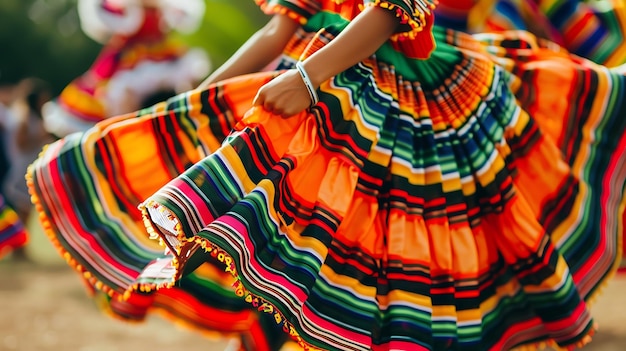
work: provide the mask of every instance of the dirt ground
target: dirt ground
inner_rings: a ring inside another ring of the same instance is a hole
[[[158,317],[153,317],[144,324],[130,324],[115,320],[101,313],[88,297],[77,275],[67,267],[61,266],[48,267],[38,264],[8,263],[0,264],[0,314],[0,351],[84,351],[169,350],[202,351],[225,350],[226,342],[210,340],[194,332],[183,330]]]
[[[97,351],[156,350],[215,351],[228,349],[228,340],[212,340],[195,332],[182,329],[156,316],[141,324],[128,324],[103,315],[88,297],[78,277],[61,259],[43,236],[35,231],[26,252],[35,262],[19,263],[6,259],[0,262],[0,351]],[[614,278],[605,289],[594,307],[593,311],[600,328],[592,343],[583,349],[591,351],[626,351],[626,275]]]

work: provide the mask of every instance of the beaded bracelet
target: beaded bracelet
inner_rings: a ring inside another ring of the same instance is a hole
[[[316,91],[305,69],[304,69],[302,61],[299,61],[296,63],[296,67],[306,87],[309,94],[311,101],[311,105],[309,106],[312,106],[318,103],[319,99]]]

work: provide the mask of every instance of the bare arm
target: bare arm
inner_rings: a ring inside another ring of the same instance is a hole
[[[315,88],[328,79],[372,55],[397,29],[399,21],[393,12],[376,7],[368,7],[360,14],[330,43],[312,55],[304,61],[304,66]],[[253,104],[262,106],[267,110],[283,116],[290,116],[300,112],[309,106],[311,101],[299,73],[295,70],[290,70],[268,83],[260,89]]]
[[[377,7],[368,7],[350,23],[348,27],[329,44],[305,60],[304,66],[316,88],[324,81],[345,70],[372,55],[395,31],[400,22],[393,12]]]
[[[247,40],[229,59],[200,84],[199,88],[203,88],[212,83],[225,79],[241,75],[260,71],[281,54],[284,48],[295,32],[299,25],[296,21],[285,15],[274,15],[266,25],[260,29]]]

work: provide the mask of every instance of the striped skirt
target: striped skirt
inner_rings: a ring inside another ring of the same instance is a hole
[[[548,1],[542,0],[529,1],[523,0],[489,0],[485,1],[457,0],[440,0],[437,10],[437,23],[444,27],[473,32],[500,32],[510,30],[523,30],[532,32],[544,39],[557,43],[573,53],[609,67],[614,67],[626,64],[626,3],[622,0],[587,1],[573,0]]]
[[[546,342],[569,348],[587,343],[594,329],[588,303],[617,266],[623,224],[626,142],[625,76],[568,54],[559,48],[536,45],[532,37],[475,37],[436,28],[437,49],[429,60],[411,60],[386,44],[375,55],[321,85],[319,105],[285,120],[250,106],[257,89],[281,72],[265,72],[239,77],[175,97],[154,107],[101,122],[85,133],[72,135],[47,147],[28,173],[30,188],[49,236],[94,290],[107,294],[107,305],[120,316],[127,310],[167,309],[188,323],[221,332],[217,311],[227,311],[236,321],[227,332],[249,333],[264,314],[305,348],[335,350],[503,350]],[[282,68],[331,40],[343,28],[323,13],[311,19],[286,52]],[[320,28],[325,28],[323,36],[310,39]],[[162,302],[137,302],[137,296]],[[182,305],[188,295],[196,304]]]
[[[28,242],[28,234],[24,225],[19,218],[16,212],[5,202],[4,197],[0,194],[0,258],[17,248],[23,247]]]

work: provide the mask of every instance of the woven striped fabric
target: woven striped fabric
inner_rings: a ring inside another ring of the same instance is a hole
[[[574,213],[568,213],[568,218],[551,218],[543,213],[542,218],[552,233],[552,237],[562,249],[567,261],[582,264],[580,258],[592,254],[581,247],[601,245],[614,250],[619,247],[623,230],[623,218],[626,214],[619,204],[624,202],[618,190],[623,188],[625,168],[623,150],[625,139],[623,134],[624,122],[622,116],[625,108],[621,102],[622,90],[626,79],[619,69],[606,68],[576,56],[568,55],[555,45],[543,46],[547,43],[527,33],[484,34],[475,36],[501,65],[523,80],[524,84],[513,88],[521,106],[532,114],[543,133],[557,145],[564,160],[586,187],[580,189],[587,200],[584,218],[574,218]],[[573,269],[573,274],[582,295],[587,299],[597,286],[590,282],[612,271],[613,259],[598,256],[590,261],[594,265]],[[581,195],[570,193],[561,195],[551,206],[568,207],[575,203]],[[599,203],[609,211],[603,212],[593,206]],[[599,227],[588,226],[589,222],[601,223]],[[600,237],[596,236],[598,228],[605,231]],[[454,42],[461,46],[463,41],[456,37]],[[560,225],[559,221],[569,223],[567,228]],[[566,96],[569,103],[562,100],[561,96]],[[592,148],[586,143],[595,143]],[[560,231],[559,226],[568,230]],[[608,242],[595,241],[604,239]]]
[[[308,111],[284,120],[250,107],[257,90],[281,71],[250,74],[180,95],[154,107],[101,122],[85,133],[69,136],[45,149],[28,173],[29,185],[47,233],[62,253],[104,299],[104,305],[119,316],[138,319],[149,310],[163,311],[202,330],[215,330],[220,313],[233,312],[241,322],[230,331],[252,336],[264,314],[306,349],[339,350],[507,350],[517,346],[547,343],[570,348],[588,343],[594,327],[588,306],[622,257],[617,243],[623,232],[626,135],[623,74],[570,55],[557,45],[542,46],[529,34],[511,37],[493,35],[473,36],[434,27],[437,46],[427,60],[404,54],[398,42],[390,41],[369,58],[322,84],[318,91],[320,103]],[[272,11],[294,14],[305,24],[287,47],[279,67],[287,69],[333,40],[345,27],[361,1],[276,1]]]
[[[137,282],[138,275],[151,261],[158,265],[167,261],[158,242],[148,239],[137,205],[160,187],[217,147],[235,123],[228,113],[209,117],[202,112],[204,104],[210,101],[219,105],[223,95],[199,95],[188,93],[148,109],[107,119],[85,132],[73,134],[47,146],[29,169],[26,180],[45,231],[58,251],[81,276],[106,313],[127,321],[143,321],[148,313],[161,314],[179,324],[199,330],[209,335],[241,335],[251,350],[270,350],[272,333],[263,332],[263,315],[253,310],[232,291],[231,287],[235,279],[219,265],[200,262],[197,269],[179,282],[176,287],[155,291]],[[231,87],[237,90],[237,83],[230,81]],[[251,91],[246,98],[251,99],[255,91]]]
[[[541,37],[557,43],[573,53],[609,67],[615,67],[626,63],[626,3],[622,0],[587,1],[571,0],[546,1],[542,0],[527,1],[523,0],[440,0],[440,5],[437,9],[437,23],[444,27],[473,32],[500,32],[508,30],[524,30],[532,32]]]
[[[28,235],[26,229],[15,211],[5,202],[4,197],[0,194],[0,258],[1,258],[15,249],[24,246],[28,240]]]
[[[570,348],[588,343],[593,324],[587,304],[603,281],[614,272],[620,253],[617,243],[622,229],[625,140],[622,95],[624,76],[551,48],[534,50],[522,37],[498,41],[437,30],[438,47],[427,61],[398,56],[393,44],[382,48],[372,57],[320,86],[320,102],[312,111],[285,120],[269,116],[261,110],[252,110],[219,150],[197,163],[143,203],[149,233],[159,237],[175,256],[169,269],[176,268],[175,279],[189,258],[204,251],[216,256],[240,282],[236,291],[251,303],[263,306],[304,347],[337,350],[502,350],[543,341]],[[338,14],[322,11],[307,19],[305,31],[312,33],[325,28],[317,42],[293,43],[289,57],[304,57],[331,40],[345,25]],[[159,276],[156,284],[172,285]]]

